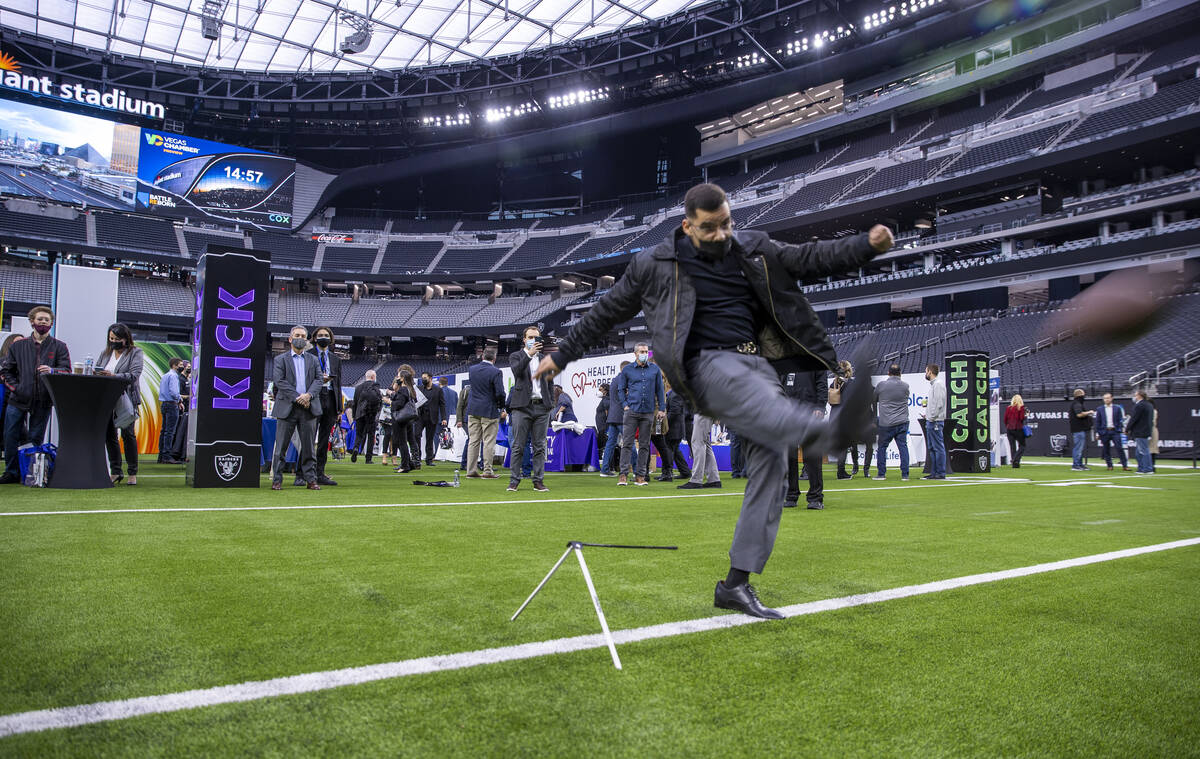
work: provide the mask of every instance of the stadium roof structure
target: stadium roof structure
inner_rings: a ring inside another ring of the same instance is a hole
[[[570,43],[645,24],[712,2],[706,0],[7,0],[0,7],[0,26],[91,49],[188,66],[255,72],[384,72],[460,63],[482,63],[497,57],[525,54],[545,47]]]

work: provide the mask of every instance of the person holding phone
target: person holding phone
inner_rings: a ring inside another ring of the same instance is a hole
[[[507,492],[516,492],[520,483],[526,443],[532,441],[532,464],[531,475],[534,490],[540,492],[549,491],[544,482],[544,470],[546,454],[546,436],[553,400],[550,378],[545,376],[535,378],[534,374],[544,357],[541,330],[536,326],[525,327],[522,335],[523,347],[510,355],[509,361],[514,381],[510,399],[513,435],[510,479]]]

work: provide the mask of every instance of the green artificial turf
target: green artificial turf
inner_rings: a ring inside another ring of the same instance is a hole
[[[1199,545],[1105,563],[775,622],[623,645],[621,673],[599,649],[0,739],[0,755],[528,755],[1087,756],[1200,756]],[[448,464],[402,477],[379,466],[341,461],[328,470],[342,485],[321,490],[191,490],[173,467],[146,465],[139,486],[97,492],[0,489],[0,512],[370,504],[378,508],[58,514],[0,516],[0,631],[4,645],[0,714],[129,698],[595,633],[599,627],[577,565],[569,561],[516,623],[507,620],[572,540],[680,546],[671,552],[584,549],[610,625],[616,630],[713,616],[712,585],[724,574],[743,481],[726,480],[722,491],[681,492],[666,484],[623,488],[591,474],[547,475],[550,493],[504,493],[505,480],[465,480],[459,489],[413,487],[410,480],[452,477]],[[785,510],[774,555],[756,584],[766,604],[782,606],[1200,536],[1200,474],[1181,468],[1146,478],[1119,472],[1071,473],[1058,462],[943,483],[835,479],[826,468],[826,511]]]

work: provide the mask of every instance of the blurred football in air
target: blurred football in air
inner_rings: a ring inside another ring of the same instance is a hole
[[[1129,342],[1142,336],[1157,323],[1157,317],[1165,300],[1160,297],[1171,285],[1171,277],[1160,274],[1151,274],[1141,267],[1110,274],[1081,293],[1048,318],[1041,331],[1044,337],[1054,337],[1065,331],[1080,330],[1083,336],[1099,340],[1118,342]]]

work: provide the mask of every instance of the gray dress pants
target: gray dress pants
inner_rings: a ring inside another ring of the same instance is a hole
[[[512,420],[511,428],[512,433],[510,465],[511,469],[510,484],[520,483],[526,444],[532,437],[532,465],[531,478],[534,483],[542,483],[544,476],[544,468],[546,456],[546,439],[549,422],[550,408],[542,399],[534,399],[529,406],[512,410],[510,416]]]
[[[693,418],[693,434],[689,444],[692,455],[692,471],[690,481],[699,484],[707,482],[720,482],[720,476],[718,467],[711,443],[710,438],[714,420],[701,414],[695,414]]]
[[[782,512],[786,486],[786,452],[789,445],[803,446],[814,439],[825,424],[813,416],[813,406],[800,403],[783,394],[777,374],[768,361],[759,356],[720,350],[704,350],[687,362],[689,381],[700,409],[704,414],[719,418],[742,438],[747,482],[744,499],[729,554],[732,568],[761,574],[773,548]]]
[[[276,444],[272,464],[272,482],[281,482],[285,455],[294,434],[298,435],[298,454],[296,477],[308,483],[316,483],[317,473],[314,446],[318,419],[307,409],[295,403],[288,416],[277,420]]]

